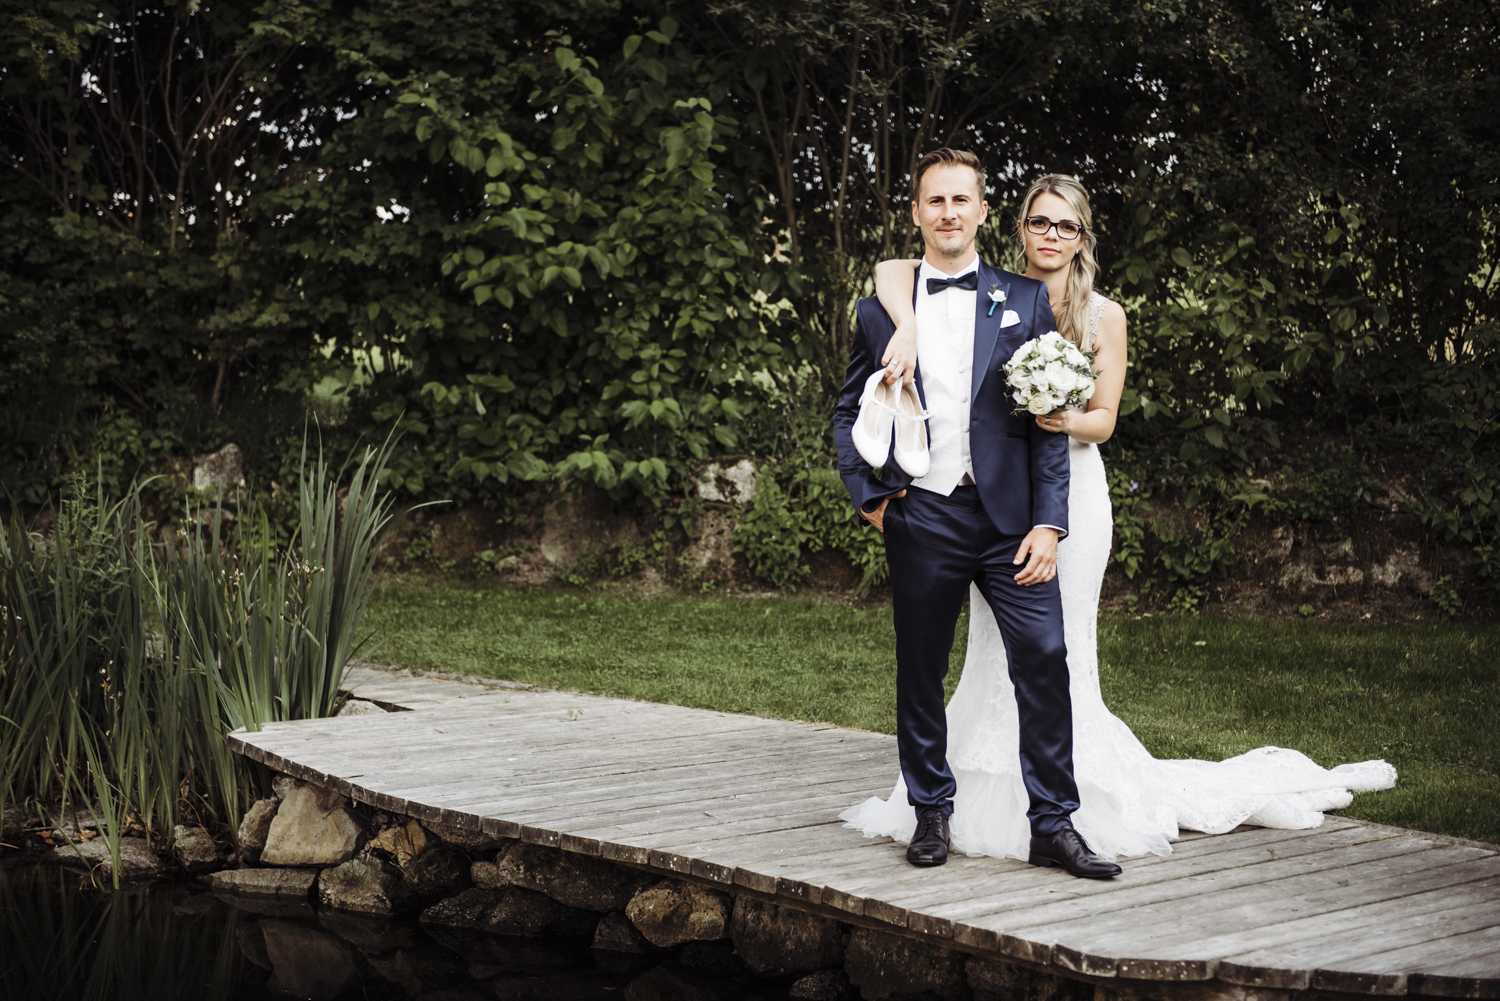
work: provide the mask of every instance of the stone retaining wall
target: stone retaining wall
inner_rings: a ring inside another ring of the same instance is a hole
[[[429,931],[458,930],[516,937],[588,936],[599,958],[675,958],[684,965],[723,974],[753,974],[790,984],[790,997],[812,999],[963,999],[967,1001],[1090,1001],[1097,990],[1093,984],[954,950],[906,936],[852,924],[736,888],[728,892],[683,878],[553,848],[383,813],[366,816],[337,794],[284,776],[276,780],[277,797],[257,803],[246,815],[239,835],[244,856],[240,868],[220,870],[206,877],[217,894],[233,902],[252,898],[316,904],[317,910],[388,918],[414,914]]]

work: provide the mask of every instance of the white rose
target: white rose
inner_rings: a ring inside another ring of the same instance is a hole
[[[1073,384],[1072,377],[1072,371],[1060,360],[1050,362],[1044,371],[1043,376],[1049,389],[1065,393],[1071,389]]]
[[[1026,409],[1032,414],[1037,415],[1048,413],[1058,407],[1051,402],[1051,398],[1045,394],[1037,394],[1028,401],[1025,402]]]
[[[1091,398],[1095,391],[1095,385],[1093,381],[1089,379],[1080,391],[1081,399],[1086,402]]]
[[[1063,351],[1060,343],[1061,338],[1054,334],[1050,334],[1043,337],[1038,343],[1038,351],[1043,360],[1050,363],[1063,357]]]

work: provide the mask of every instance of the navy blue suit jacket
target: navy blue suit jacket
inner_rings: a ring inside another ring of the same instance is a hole
[[[991,267],[980,260],[976,301],[970,446],[976,484],[986,512],[1001,534],[1023,535],[1038,525],[1052,525],[1067,533],[1070,467],[1067,436],[1041,430],[1029,414],[1013,414],[1014,404],[1001,367],[1021,343],[1057,329],[1044,283]],[[880,360],[896,328],[875,297],[859,299],[851,358],[833,419],[840,474],[856,506],[871,512],[886,497],[908,487],[912,480],[889,458],[879,474],[857,453],[850,430],[858,415],[860,397],[868,378],[882,366]],[[991,285],[1007,290],[1006,302],[989,315]],[[1005,310],[1015,311],[1021,322],[1001,330]],[[915,380],[922,395],[920,365]]]

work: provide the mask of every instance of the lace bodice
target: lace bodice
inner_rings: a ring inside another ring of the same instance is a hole
[[[1087,321],[1086,330],[1081,347],[1085,351],[1093,350],[1096,346],[1099,327],[1105,307],[1109,300],[1101,294],[1096,291],[1091,293]]]

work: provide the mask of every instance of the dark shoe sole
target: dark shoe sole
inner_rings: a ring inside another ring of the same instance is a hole
[[[1028,863],[1034,866],[1052,868],[1059,868],[1078,878],[1105,879],[1112,879],[1120,872],[1102,873],[1096,874],[1077,872],[1067,869],[1061,862],[1046,856],[1030,853],[1028,857]]]
[[[908,854],[907,861],[911,864],[918,867],[933,867],[940,866],[946,863],[947,857],[931,859],[914,858]]]

